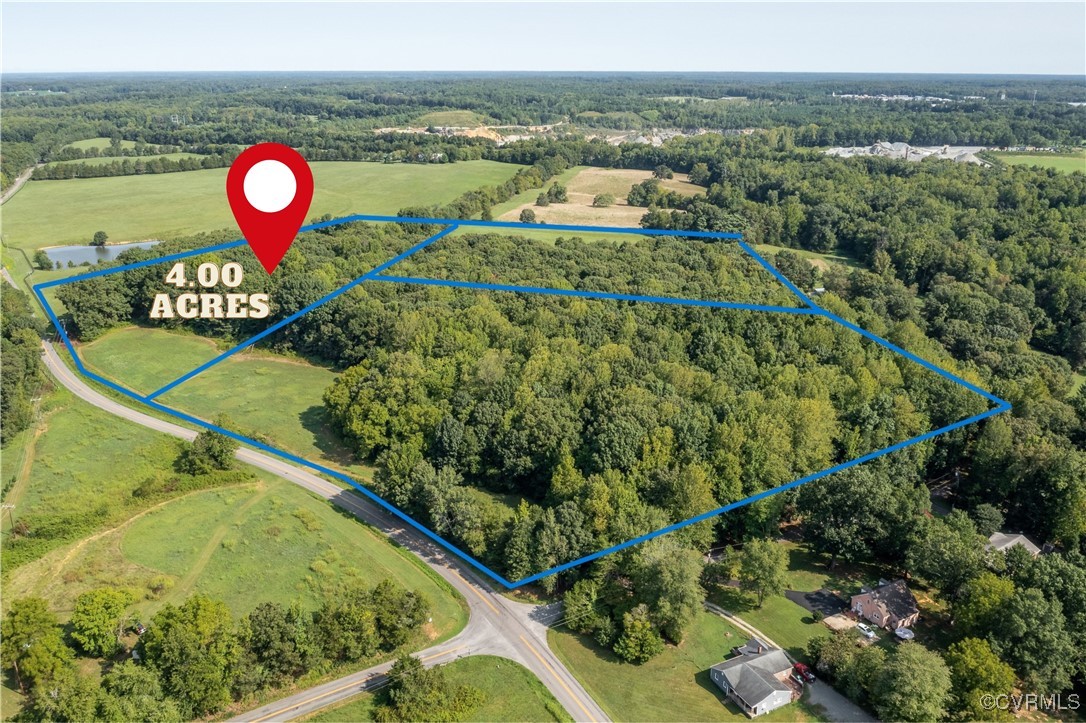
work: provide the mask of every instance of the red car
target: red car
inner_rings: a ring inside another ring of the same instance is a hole
[[[808,683],[812,683],[816,681],[816,677],[815,676],[808,666],[802,663],[795,663],[794,668],[795,672],[801,676]]]

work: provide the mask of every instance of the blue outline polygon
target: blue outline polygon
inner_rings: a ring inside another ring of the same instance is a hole
[[[145,405],[202,428],[214,431],[346,483],[371,501],[472,565],[505,588],[513,589],[760,500],[1010,410],[1008,402],[967,381],[816,305],[813,301],[735,233],[569,225],[369,215],[354,215],[300,227],[299,233],[360,221],[438,225],[446,228],[295,313],[151,393],[144,396],[86,369],[61,323],[43,293],[43,289],[245,245],[244,239],[36,284],[32,287],[81,374]],[[509,581],[353,479],[344,474],[159,403],[155,398],[274,332],[313,309],[366,281],[432,285],[473,289],[711,307],[824,317],[870,340],[979,395],[996,405],[992,409],[762,492],[515,581]],[[536,287],[383,275],[384,271],[463,226],[525,230],[566,231],[731,240],[803,302],[801,307],[788,307]]]

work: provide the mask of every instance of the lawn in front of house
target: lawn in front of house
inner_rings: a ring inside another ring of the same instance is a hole
[[[547,635],[551,648],[613,720],[631,723],[643,721],[744,721],[748,719],[709,678],[709,667],[732,656],[731,649],[747,640],[749,636],[718,615],[703,611],[697,615],[681,646],[668,645],[661,654],[641,665],[625,664],[609,650],[598,645],[590,638],[562,630],[551,629]],[[770,712],[763,719],[769,721],[801,721],[820,720],[815,712],[801,701]]]

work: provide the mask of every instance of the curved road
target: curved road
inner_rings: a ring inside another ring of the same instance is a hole
[[[6,203],[30,178],[36,169],[43,166],[44,164],[39,163],[26,170],[16,178],[6,191],[0,194],[0,204]]]
[[[327,499],[382,532],[420,558],[464,597],[469,607],[469,620],[464,630],[450,640],[415,654],[429,666],[468,655],[485,654],[513,659],[533,672],[576,721],[608,722],[609,718],[550,650],[546,638],[547,624],[562,614],[555,606],[534,606],[516,602],[499,595],[466,564],[352,491],[345,490],[321,477],[267,454],[243,447],[235,455],[241,461],[285,479]],[[235,717],[236,721],[279,721],[298,717],[380,685],[391,663],[386,663],[307,690]],[[197,432],[132,409],[94,390],[64,364],[51,342],[43,342],[43,359],[51,374],[74,394],[94,406],[146,427],[190,441]]]

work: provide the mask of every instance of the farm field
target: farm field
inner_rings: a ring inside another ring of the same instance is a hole
[[[561,706],[531,672],[515,662],[492,656],[469,656],[443,666],[451,685],[472,685],[484,691],[485,699],[481,706],[472,712],[469,720],[513,723],[521,721],[566,721],[570,720]],[[324,710],[303,720],[316,722],[371,721],[376,697],[372,694],[363,694],[340,706]]]
[[[84,242],[98,230],[105,230],[113,242],[171,237],[231,227],[235,224],[224,192],[227,168],[176,173],[85,179],[28,182],[3,208],[3,243],[8,246],[27,249]],[[393,214],[407,205],[448,203],[467,191],[483,186],[500,184],[515,174],[519,166],[489,161],[469,161],[452,164],[389,164],[354,162],[320,162],[311,164],[315,179],[315,194],[309,217],[358,213]]]
[[[94,371],[137,392],[149,393],[214,357],[230,345],[219,347],[213,340],[191,334],[132,326],[112,331],[93,341],[79,346],[79,351],[85,363]]]
[[[471,127],[478,127],[494,120],[475,112],[467,110],[449,110],[447,111],[434,111],[418,117],[412,124],[424,126]]]
[[[372,468],[356,463],[330,427],[322,400],[323,393],[336,377],[333,371],[303,361],[261,352],[236,354],[159,398],[165,404],[212,421],[218,414],[226,414],[242,433],[310,460],[336,467],[361,479],[370,479]],[[147,328],[129,327],[113,331],[80,349],[86,363],[104,375],[140,392],[148,393],[212,358],[220,351],[213,341],[200,337]]]
[[[40,314],[39,309],[32,290],[32,285],[87,272],[89,268],[83,267],[63,268],[44,271],[32,267],[28,257],[32,252],[25,254],[25,250],[2,247],[2,257],[3,265],[9,272],[15,281],[18,288],[32,297],[32,306],[44,319],[44,314]],[[56,287],[51,287],[43,292],[58,315],[63,313],[67,310],[56,298]]]
[[[612,719],[632,722],[649,721],[744,721],[748,719],[709,678],[709,667],[731,656],[731,648],[746,641],[748,636],[719,616],[702,611],[697,616],[682,645],[666,647],[663,653],[641,665],[624,664],[609,650],[599,647],[591,638],[553,629],[547,634],[550,646]],[[770,721],[804,721],[819,720],[818,716],[801,701],[770,712],[764,719]]]
[[[1086,173],[1086,150],[1081,150],[1067,154],[1021,153],[1011,153],[993,152],[992,155],[1006,163],[1014,165],[1037,166],[1044,168],[1051,168],[1064,173],[1071,173],[1076,171]]]
[[[96,148],[100,151],[110,148],[111,142],[110,138],[102,137],[86,139],[73,142],[66,146],[86,151],[92,148]],[[120,143],[121,149],[134,149],[136,144],[135,141],[121,139]]]
[[[568,170],[545,184],[547,188],[556,180],[568,188],[569,202],[541,207],[535,206],[535,200],[541,191],[536,189],[520,194],[506,203],[495,207],[493,213],[498,220],[517,221],[522,210],[531,208],[540,222],[567,224],[636,227],[647,209],[627,205],[626,199],[631,187],[652,177],[651,171],[578,167]],[[663,188],[689,195],[700,193],[706,189],[690,183],[685,174],[675,174],[675,178],[660,182]],[[609,207],[597,208],[591,205],[597,194],[612,194],[616,202]]]

